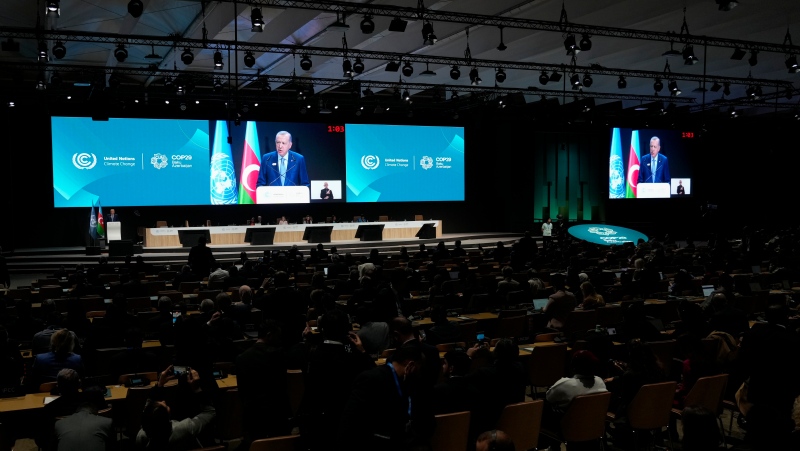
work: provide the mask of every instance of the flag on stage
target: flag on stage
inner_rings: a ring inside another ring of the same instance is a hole
[[[217,120],[216,124],[210,168],[210,192],[211,204],[216,205],[237,203],[236,178],[232,156],[227,122],[223,120]]]
[[[637,129],[632,131],[627,173],[628,182],[626,186],[626,198],[637,198],[637,189],[639,169],[639,152],[640,148],[639,141],[639,133]]]
[[[246,131],[243,149],[241,167],[241,177],[239,186],[238,199],[238,204],[252,204],[256,203],[256,186],[259,175],[260,165],[260,150],[256,125],[255,121],[248,121],[246,125]]]
[[[95,207],[93,202],[91,209],[90,215],[89,234],[92,239],[96,239],[97,237],[97,218],[95,212]]]
[[[623,164],[620,132],[620,128],[613,128],[610,152],[609,171],[610,171],[609,180],[609,198],[625,198],[625,173]]]
[[[105,237],[105,233],[104,222],[102,211],[102,206],[98,203],[97,228],[97,237],[99,238],[103,238]]]

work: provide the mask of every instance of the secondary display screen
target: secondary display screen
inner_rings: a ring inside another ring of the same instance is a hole
[[[212,120],[144,119],[112,118],[107,121],[95,121],[87,117],[51,117],[54,207],[80,207],[98,204],[121,206],[211,205],[340,202],[464,201],[464,127],[408,126],[264,122],[247,121],[236,127],[232,122]]]
[[[693,192],[690,147],[695,133],[667,130],[613,128],[611,132],[609,162],[609,199],[634,198],[676,198],[692,196]]]

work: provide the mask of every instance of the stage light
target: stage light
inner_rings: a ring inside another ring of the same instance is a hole
[[[117,47],[114,52],[114,55],[118,62],[124,62],[128,56],[128,51],[127,51],[122,43],[120,43]]]
[[[414,73],[414,69],[410,62],[406,62],[402,69],[402,73],[404,76],[409,77]]]
[[[46,11],[49,12],[59,12],[60,8],[60,1],[58,0],[51,0],[46,2]]]
[[[715,0],[718,5],[718,10],[721,11],[730,11],[739,5],[737,0]]]
[[[479,76],[479,75],[478,71],[476,67],[473,67],[469,73],[469,76],[471,83],[473,86],[478,85],[482,82],[482,80]]]
[[[410,94],[408,90],[404,90],[404,91],[402,96],[403,100],[408,101],[410,100]]]
[[[589,35],[584,34],[579,44],[579,47],[581,51],[587,51],[591,50],[592,46],[592,43],[590,39]]]
[[[43,91],[47,89],[47,86],[46,81],[44,77],[44,74],[41,74],[37,80],[37,83],[35,89],[39,91]]]
[[[732,60],[741,60],[746,55],[746,51],[738,47],[736,47],[731,57]]]
[[[142,15],[144,6],[142,0],[131,0],[128,4],[128,12],[132,17],[137,18]]]
[[[454,65],[450,71],[450,75],[451,79],[456,80],[458,80],[460,77],[460,71],[457,65]]]
[[[172,78],[168,76],[164,79],[164,85],[165,87],[170,89],[174,87],[174,83]]]
[[[593,80],[590,74],[588,73],[586,73],[583,78],[583,85],[588,88],[593,84]]]
[[[718,92],[722,87],[719,83],[715,81],[710,89],[710,91],[714,92]]]
[[[435,44],[438,40],[434,32],[432,24],[428,21],[426,21],[423,26],[422,31],[424,45],[428,46]]]
[[[48,61],[48,52],[47,45],[45,41],[40,41],[38,47],[38,60],[41,61]]]
[[[262,13],[260,8],[252,8],[251,13],[251,32],[263,32],[265,24],[263,18]]]
[[[668,88],[673,96],[677,96],[681,94],[681,90],[678,88],[677,83],[675,80],[671,80],[668,84]]]
[[[791,55],[786,59],[785,64],[790,73],[797,73],[798,71],[798,63],[797,58],[795,55]]]
[[[758,60],[757,57],[758,51],[753,49],[751,52],[750,58],[748,60],[748,64],[749,62],[750,66],[754,66],[758,64]]]
[[[352,64],[350,60],[345,57],[342,64],[343,76],[346,77],[352,77]]]
[[[506,79],[506,75],[505,71],[501,68],[498,68],[496,72],[495,78],[498,83],[503,83]]]
[[[618,83],[618,89],[625,89],[627,86],[627,82],[624,76],[619,76]]]
[[[728,96],[731,94],[730,88],[730,84],[729,82],[725,82],[724,84],[723,95]]]
[[[507,47],[504,43],[503,34],[503,28],[505,28],[501,26],[499,27],[500,31],[500,42],[497,48],[498,51],[504,51],[508,48]]]
[[[564,46],[566,50],[568,55],[581,51],[576,42],[574,35],[568,34],[564,41]]]
[[[215,78],[213,84],[213,89],[215,93],[219,93],[222,91],[223,87],[221,80],[219,78]]]
[[[193,53],[190,48],[185,48],[185,49],[181,55],[181,59],[184,65],[188,65],[192,64],[194,57]]]
[[[746,93],[747,97],[751,99],[755,98],[755,88],[753,85],[749,85],[746,89]]]
[[[370,34],[374,32],[375,26],[371,15],[365,15],[363,19],[360,24],[361,31],[365,34]]]
[[[176,77],[175,82],[176,93],[179,95],[183,95],[186,93],[187,89],[187,84],[184,77],[180,75]]]
[[[578,74],[573,74],[570,78],[570,83],[573,87],[574,88],[581,86],[581,82],[580,77]]]
[[[357,57],[355,62],[352,67],[353,71],[357,74],[360,74],[364,72],[365,66],[363,62],[360,57]]]
[[[247,51],[244,56],[243,61],[246,67],[251,68],[255,65],[256,61],[254,56],[252,52],[251,51]]]
[[[217,70],[222,70],[224,66],[222,53],[218,50],[213,54],[214,68]]]
[[[429,67],[429,63],[426,62],[426,70],[422,71],[419,75],[421,77],[435,77],[436,75],[436,73],[435,72],[430,70]]]
[[[559,72],[554,71],[551,75],[550,73],[550,81],[556,83],[560,81],[562,77],[562,74]]]
[[[545,85],[549,82],[550,78],[545,70],[540,74],[539,79],[539,81],[541,85]]]
[[[404,20],[397,17],[391,21],[389,28],[389,31],[398,32],[404,32],[407,26],[408,22]]]
[[[61,41],[57,41],[52,50],[52,52],[56,59],[63,59],[66,54],[66,48],[62,42]]]
[[[682,54],[684,61],[684,65],[692,65],[698,63],[699,59],[695,56],[692,44],[687,44],[684,48]]]
[[[661,79],[656,79],[653,85],[654,91],[657,93],[663,90],[664,85]]]
[[[313,64],[308,55],[304,54],[300,62],[300,67],[305,71],[306,71],[310,70],[313,65]]]

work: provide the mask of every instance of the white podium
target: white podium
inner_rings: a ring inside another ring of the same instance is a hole
[[[106,236],[108,242],[121,240],[121,222],[117,221],[113,222],[106,222],[107,234],[107,238]]]
[[[637,183],[637,198],[670,198],[670,183]]]
[[[256,204],[283,204],[310,203],[310,194],[309,187],[303,186],[259,186],[256,191],[257,199]]]

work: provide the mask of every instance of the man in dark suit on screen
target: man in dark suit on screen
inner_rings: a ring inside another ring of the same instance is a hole
[[[262,158],[257,186],[303,186],[310,187],[310,182],[307,171],[304,156],[290,150],[292,146],[292,138],[290,133],[286,131],[281,131],[276,134],[275,142],[277,151],[264,154]]]
[[[642,156],[639,169],[638,183],[670,183],[671,180],[668,160],[666,156],[660,154],[660,138],[655,136],[651,138],[649,146],[650,150],[649,154]]]

